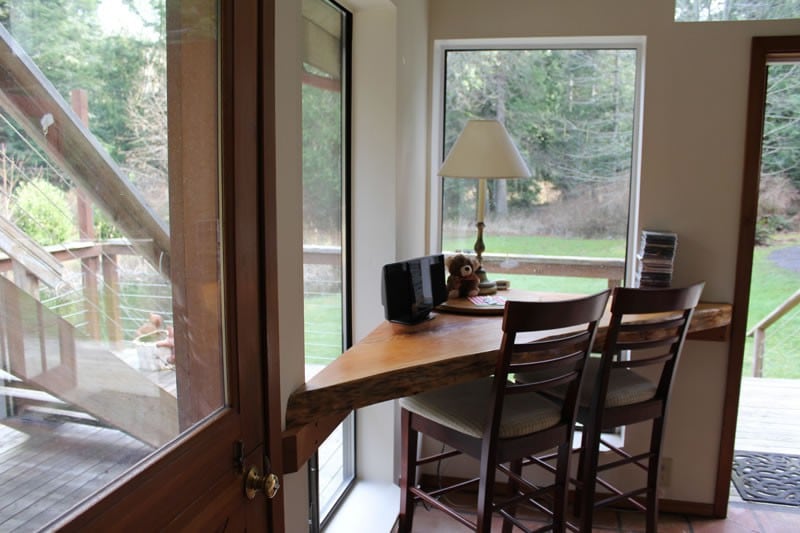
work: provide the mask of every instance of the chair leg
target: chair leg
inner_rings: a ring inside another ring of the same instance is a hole
[[[561,444],[558,448],[558,454],[556,468],[554,488],[553,517],[553,529],[554,533],[562,533],[566,531],[567,515],[566,517],[569,482],[569,469],[570,459],[572,452],[572,442]]]
[[[576,476],[577,483],[575,489],[575,497],[573,507],[573,511],[576,517],[580,515],[581,510],[582,494],[581,488],[585,466],[585,451],[589,445],[588,434],[585,424],[582,430],[581,443],[581,447],[579,455]]]
[[[646,529],[647,533],[655,533],[657,529],[659,510],[658,502],[660,477],[660,453],[663,436],[664,418],[660,417],[653,420],[651,434],[650,451],[651,455],[648,464],[646,512]]]
[[[512,498],[516,496],[519,491],[519,482],[511,476],[508,483],[510,495]],[[522,460],[511,461],[509,465],[510,471],[520,476],[522,472]],[[514,524],[511,521],[503,518],[502,533],[511,533]],[[517,505],[515,504],[508,507],[507,512],[512,516],[516,516]]]
[[[492,449],[488,452],[484,449],[480,467],[480,477],[478,493],[477,512],[477,533],[490,533],[493,511],[495,476],[497,466],[493,460],[494,454]]]
[[[580,485],[579,514],[579,531],[588,533],[592,531],[592,526],[596,486],[595,477],[599,460],[600,435],[600,431],[595,431],[594,424],[584,425],[584,432],[583,447],[581,453],[582,471],[579,480]]]
[[[401,466],[400,483],[401,495],[398,533],[409,533],[412,527],[414,508],[414,499],[408,488],[415,486],[418,432],[411,428],[411,415],[406,409],[401,409]]]

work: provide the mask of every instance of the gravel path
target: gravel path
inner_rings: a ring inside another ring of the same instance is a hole
[[[778,266],[782,268],[796,272],[800,272],[800,246],[794,246],[777,250],[770,253],[768,257],[772,261]]]

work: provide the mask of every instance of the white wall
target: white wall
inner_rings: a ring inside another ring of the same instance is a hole
[[[702,279],[706,280],[705,299],[732,302],[736,261],[750,42],[753,35],[800,34],[800,21],[720,23],[673,23],[673,1],[645,2],[638,0],[595,1],[575,0],[493,0],[431,0],[429,28],[431,42],[437,39],[617,35],[643,35],[647,38],[640,218],[640,227],[674,230],[680,235],[675,268],[675,283],[679,285]],[[678,373],[664,453],[673,460],[672,484],[663,491],[666,498],[703,503],[713,502],[728,350],[727,343],[688,342]],[[629,433],[629,443],[634,446],[642,439],[638,431]]]
[[[356,11],[354,15],[353,61],[353,118],[352,221],[354,340],[360,339],[375,327],[384,316],[380,298],[380,276],[382,265],[393,260],[395,252],[396,216],[395,204],[397,136],[396,105],[396,16],[394,4],[386,0],[380,2],[378,6]]]
[[[354,341],[358,341],[379,324],[383,317],[380,295],[380,273],[383,264],[394,260],[396,224],[396,169],[394,163],[397,151],[396,92],[396,8],[387,0],[369,8],[356,11],[354,15],[353,62],[353,204],[353,297]],[[393,447],[391,425],[392,411],[390,402],[358,410],[356,417],[356,471],[359,478],[390,483],[393,473],[391,456],[387,457],[384,452]]]
[[[275,18],[276,59],[276,146],[277,190],[278,249],[279,303],[279,336],[281,379],[281,413],[285,413],[288,395],[303,383],[304,375],[302,248],[302,187],[301,96],[300,92],[302,45],[300,3],[293,0],[277,0]],[[285,504],[285,531],[308,531],[308,497],[307,470],[304,466],[298,473],[283,477],[281,488]]]
[[[426,241],[429,216],[427,196],[430,189],[429,183],[427,149],[429,142],[429,126],[430,122],[429,103],[428,64],[429,56],[427,22],[428,0],[394,0],[398,5],[397,78],[397,124],[398,128],[397,149],[397,175],[396,192],[398,213],[403,213],[398,220],[396,240],[396,253],[398,259],[423,255],[431,252]]]

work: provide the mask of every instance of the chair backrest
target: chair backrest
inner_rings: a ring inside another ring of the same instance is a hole
[[[506,301],[502,327],[504,332],[493,381],[493,404],[484,438],[496,437],[502,415],[503,403],[506,395],[540,392],[553,388],[566,386],[568,393],[562,409],[562,419],[558,425],[570,428],[574,425],[576,406],[584,366],[595,339],[598,324],[606,309],[610,289],[590,296],[569,300],[538,302]],[[509,375],[525,373],[527,379],[521,383],[509,379]]]
[[[704,287],[703,281],[684,288],[653,289],[649,288],[616,288],[612,296],[611,317],[604,343],[602,355],[591,405],[601,407],[605,405],[612,368],[639,368],[660,365],[660,370],[657,374],[655,395],[651,400],[660,401],[663,415],[671,388],[673,379],[695,307],[698,303]]]

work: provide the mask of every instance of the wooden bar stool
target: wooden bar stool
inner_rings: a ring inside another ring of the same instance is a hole
[[[591,357],[587,363],[577,417],[583,426],[576,496],[576,505],[580,518],[580,531],[591,532],[594,509],[625,501],[646,512],[646,530],[651,533],[657,530],[659,469],[664,431],[673,379],[693,311],[698,302],[704,286],[702,282],[686,288],[662,289],[616,288],[612,298],[611,318],[601,357]],[[603,431],[652,420],[649,451],[632,455],[601,438]],[[624,492],[600,477],[602,472],[632,464],[646,472],[646,484],[642,487]],[[601,443],[620,459],[599,464]],[[647,379],[633,370],[648,367],[657,374],[655,380]],[[597,483],[609,492],[598,499]]]
[[[529,504],[550,514],[554,531],[564,531],[569,467],[577,401],[584,367],[593,343],[598,322],[606,307],[609,290],[592,296],[566,301],[544,302],[506,302],[503,320],[503,337],[494,376],[401,399],[402,437],[401,497],[399,532],[411,532],[415,505],[419,500],[440,510],[473,530],[489,533],[493,511],[503,515],[503,532],[511,531],[512,525],[528,531],[516,516],[518,505]],[[417,467],[463,453],[481,461],[478,478],[431,491],[415,486]],[[555,474],[554,484],[544,487],[536,486],[522,477],[522,460],[527,456],[553,449],[558,449],[556,466],[547,468]],[[448,505],[442,495],[478,482],[477,518],[473,520]],[[417,458],[418,433],[428,435],[453,449],[427,457]],[[495,475],[498,470],[508,476],[512,495],[504,499],[495,493]],[[547,371],[547,378],[520,384],[509,379],[509,373]],[[542,393],[558,385],[566,391],[563,402],[549,401]],[[520,339],[517,334],[539,332]]]

